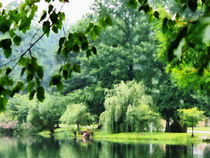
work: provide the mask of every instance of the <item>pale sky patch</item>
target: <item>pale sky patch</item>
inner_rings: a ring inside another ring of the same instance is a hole
[[[87,13],[91,12],[89,8],[94,1],[95,0],[69,0],[69,3],[66,3],[63,8],[62,11],[65,12],[66,16],[66,23],[68,24],[72,24],[76,23],[76,21],[80,19]],[[42,10],[47,8],[47,3],[44,2],[44,0],[41,0],[41,3],[39,3],[38,8],[38,14],[41,14],[42,12]],[[0,1],[3,5],[3,7],[16,0],[0,0]],[[58,3],[60,2],[56,3],[56,8],[59,10],[62,5],[62,3]],[[18,0],[20,1],[22,0]]]

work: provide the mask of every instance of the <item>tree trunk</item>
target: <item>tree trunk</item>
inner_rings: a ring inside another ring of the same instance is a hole
[[[77,123],[77,130],[79,134],[79,123]]]
[[[194,137],[194,130],[193,132],[194,129],[194,125],[193,127],[194,121],[192,119],[192,137]]]
[[[50,136],[52,137],[54,133],[54,128],[52,129],[50,129]]]
[[[166,125],[165,132],[170,132],[170,120],[168,116],[166,120]]]
[[[194,126],[192,124],[192,137],[194,137],[194,132],[193,129],[194,131]]]

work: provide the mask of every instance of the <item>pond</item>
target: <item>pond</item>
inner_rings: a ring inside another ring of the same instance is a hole
[[[56,140],[48,138],[38,137],[23,138],[7,137],[0,137],[0,158],[184,158],[210,158],[210,144],[205,143],[195,144],[179,145],[175,145],[152,143],[140,143],[142,142],[134,143],[115,143],[104,141],[94,141],[86,143],[81,141],[67,140]]]

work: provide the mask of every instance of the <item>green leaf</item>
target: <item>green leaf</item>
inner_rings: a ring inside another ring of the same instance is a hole
[[[36,86],[39,87],[40,85],[40,80],[37,76],[35,80],[36,80]]]
[[[10,38],[6,38],[8,39],[4,39],[0,41],[0,47],[4,49],[11,49],[12,42]]]
[[[68,52],[67,48],[64,48],[62,51],[62,55],[66,58],[67,58],[69,51]]]
[[[88,33],[93,29],[94,25],[93,23],[89,23],[89,25],[86,30],[85,33],[86,35]]]
[[[42,79],[44,74],[44,71],[42,67],[40,66],[39,65],[36,69],[37,74],[40,79]]]
[[[97,39],[97,35],[93,30],[92,32],[91,30],[90,35],[92,39],[92,40],[96,40]]]
[[[6,97],[0,97],[0,112],[3,111],[5,111],[5,108],[8,101]]]
[[[43,13],[39,21],[39,22],[43,21],[46,17],[47,15],[46,11],[43,11]]]
[[[162,24],[162,32],[165,33],[167,32],[168,28],[167,24],[168,20],[166,17],[165,17]]]
[[[31,92],[34,86],[34,82],[29,82],[27,86],[27,91],[28,93]]]
[[[88,49],[89,44],[87,43],[89,42],[84,41],[82,44],[81,48],[83,49],[81,50],[84,50]]]
[[[158,19],[159,19],[159,12],[155,11],[154,13],[154,17]]]
[[[61,81],[61,77],[58,73],[57,75],[54,75],[51,79],[49,83],[49,86],[56,85]]]
[[[16,85],[13,89],[12,92],[12,97],[15,93],[19,93],[19,91],[24,89],[24,83],[20,81],[18,81]]]
[[[132,7],[134,9],[137,7],[138,3],[136,0],[129,0],[128,5]]]
[[[43,24],[43,25],[42,29],[44,33],[46,33],[47,36],[49,36],[50,28],[50,22],[49,21],[45,21]]]
[[[29,99],[30,100],[32,100],[36,92],[36,90],[32,90],[31,92],[30,90]]]
[[[79,65],[75,64],[74,64],[72,69],[75,73],[76,72],[80,73],[81,72],[80,67]]]
[[[22,77],[26,69],[24,66],[21,71],[21,75]]]
[[[63,70],[69,71],[71,66],[70,63],[68,63],[63,66]]]
[[[45,97],[44,92],[45,94],[44,88],[40,86],[40,87],[37,88],[37,92],[36,96],[37,94],[37,99],[41,102],[43,102]]]
[[[57,53],[58,54],[60,54],[62,50],[62,47],[59,47]]]
[[[58,28],[55,26],[53,26],[52,29],[54,33],[58,33]]]
[[[65,37],[61,37],[59,40],[59,47],[63,47],[62,46],[65,41]]]
[[[68,78],[68,71],[66,70],[61,71],[63,72],[63,76],[66,81]]]
[[[10,30],[11,22],[10,20],[4,18],[0,18],[0,32],[5,33]],[[3,11],[4,11],[4,10],[3,9]],[[2,13],[3,13],[3,12],[2,11]]]
[[[50,14],[51,13],[53,9],[53,5],[50,4],[48,8],[48,13]]]
[[[143,7],[143,11],[146,13],[148,13],[150,10],[151,9],[149,5],[144,5]]]
[[[59,91],[62,91],[63,87],[64,89],[63,83],[61,80],[56,86]]]
[[[21,90],[24,90],[24,83],[20,81],[18,81],[16,87],[17,87]]]
[[[21,57],[18,62],[20,66],[21,65],[23,66],[26,67],[29,62],[30,64],[30,59],[28,58]]]
[[[59,17],[63,22],[65,19],[65,13],[61,12],[60,12],[58,16],[59,16]]]
[[[7,86],[5,85],[12,86],[13,84],[13,80],[11,79],[6,75],[0,78],[0,80],[1,85]]]
[[[58,20],[58,13],[57,15],[54,11],[50,16],[50,19],[54,25]]]
[[[105,28],[107,25],[107,24],[104,17],[100,17],[102,18],[99,18],[99,24]],[[92,32],[92,31],[91,30],[91,32]]]
[[[109,26],[112,26],[112,21],[111,17],[107,15],[105,21]]]
[[[89,48],[86,52],[86,56],[88,59],[91,55],[92,50],[90,49]]]
[[[34,76],[34,74],[29,72],[27,75],[26,80],[28,82],[32,80]]]
[[[97,52],[97,50],[93,45],[92,50],[93,54],[95,54],[96,56]]]
[[[78,44],[74,44],[73,49],[73,51],[78,53],[80,50],[80,46],[79,48]]]
[[[12,37],[12,38],[16,35],[13,29],[10,29],[9,32],[10,37]]]
[[[18,46],[19,46],[22,40],[21,37],[16,35],[13,39],[13,42]]]
[[[4,49],[4,54],[6,58],[9,58],[10,57],[12,53],[12,49],[10,48],[8,49]]]
[[[8,67],[6,69],[6,75],[9,75],[12,71],[12,69]]]
[[[101,31],[101,28],[99,26],[95,25],[93,29],[93,31],[94,31],[96,35],[100,35]]]

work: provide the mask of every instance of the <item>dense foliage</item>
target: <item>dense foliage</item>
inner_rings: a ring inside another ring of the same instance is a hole
[[[79,132],[79,125],[92,125],[90,124],[94,123],[94,116],[91,115],[91,113],[89,113],[87,107],[83,104],[71,104],[73,105],[69,105],[67,109],[60,119],[63,123],[70,124],[75,124],[77,125],[77,129]]]
[[[193,133],[193,129],[194,131],[193,127],[195,127],[198,123],[198,122],[203,120],[204,116],[204,114],[203,116],[204,111],[200,111],[196,108],[198,107],[193,107],[195,108],[185,109],[179,109],[178,111],[181,118],[181,121],[186,124],[190,127],[192,127],[192,136],[194,136]]]
[[[209,116],[210,105],[209,100],[209,37],[205,36],[209,31],[209,3],[205,1],[189,0],[185,1],[171,0],[162,1],[132,0],[107,0],[95,1],[92,7],[93,14],[89,14],[68,29],[63,26],[65,14],[55,6],[52,0],[45,0],[48,7],[40,17],[35,16],[40,0],[27,1],[23,3],[15,2],[10,4],[7,8],[0,8],[0,96],[0,110],[6,110],[1,118],[1,128],[7,124],[12,126],[14,123],[16,128],[30,125],[35,131],[50,130],[52,134],[61,121],[68,124],[77,124],[79,131],[79,125],[88,125],[92,123],[101,123],[107,132],[131,132],[155,130],[160,129],[159,118],[166,119],[166,132],[170,132],[170,122],[179,122],[179,114],[182,118],[183,113],[176,111],[179,109],[190,108],[194,105],[205,111],[205,115]],[[61,1],[61,8],[67,1]],[[139,10],[134,9],[140,4]],[[191,7],[193,1],[195,8]],[[141,13],[142,9],[146,14]],[[36,94],[37,99],[33,98]],[[128,7],[128,3],[132,8]]]
[[[27,0],[23,3],[18,4],[14,9],[12,8],[6,9],[2,8],[0,11],[1,16],[0,23],[0,33],[6,35],[0,42],[0,47],[3,51],[6,58],[13,58],[13,54],[12,46],[15,45],[19,46],[21,44],[22,40],[20,33],[21,32],[25,34],[30,28],[32,25],[32,21],[34,20],[42,26],[41,28],[43,33],[36,39],[34,38],[38,32],[35,32],[31,39],[27,49],[20,52],[20,54],[15,59],[8,61],[12,63],[11,65],[4,63],[0,65],[2,68],[0,72],[0,100],[1,110],[5,109],[5,106],[8,100],[7,97],[13,97],[15,93],[19,93],[20,91],[24,91],[25,86],[30,87],[27,93],[29,93],[29,99],[33,99],[34,95],[36,94],[38,100],[42,102],[45,98],[44,93],[45,91],[41,82],[43,78],[44,74],[43,66],[40,65],[38,58],[32,53],[32,49],[36,43],[42,39],[44,35],[49,36],[50,32],[58,33],[58,31],[62,29],[63,23],[65,19],[65,14],[61,11],[63,6],[69,0],[61,1],[63,4],[58,12],[55,6],[51,3],[51,0],[46,1],[49,5],[47,10],[43,10],[43,13],[38,22],[35,15],[38,9],[37,3],[41,0],[27,1]],[[98,35],[100,29],[112,24],[110,17],[106,15],[102,15],[98,23],[90,23],[86,30],[82,32],[72,32],[65,36],[61,37],[58,42],[59,46],[57,54],[61,54],[66,59],[70,53],[74,52],[79,53],[81,49],[86,52],[89,56],[97,53],[95,47],[89,44],[88,36],[90,36],[92,40],[95,40]],[[65,62],[61,65],[58,73],[52,76],[49,82],[49,86],[55,85],[59,90],[63,90],[63,85],[62,78],[67,79],[71,77],[72,72],[80,72],[80,66],[74,63]],[[24,82],[20,81],[14,82],[10,74],[15,69],[17,65],[21,67],[20,75],[24,78]]]
[[[210,5],[209,1],[205,0],[187,0],[183,1],[177,0],[167,1],[169,0],[163,2],[159,1],[138,0],[129,0],[129,5],[134,8],[139,7],[139,11],[144,11],[148,16],[150,21],[154,21],[156,20],[159,26],[159,39],[161,43],[160,45],[159,58],[167,64],[167,69],[171,72],[172,76],[178,86],[186,89],[192,89],[195,91],[199,91],[203,94],[210,92],[209,75],[209,62],[210,58],[209,53],[209,44],[210,40],[208,34],[209,34],[210,18],[209,20],[210,12]],[[155,28],[158,28],[157,24]]]
[[[142,83],[136,83],[135,81],[131,81],[126,83],[122,82],[114,86],[114,89],[108,91],[106,96],[105,103],[105,112],[102,113],[100,117],[100,121],[106,131],[111,132],[132,132],[145,131],[149,131],[151,123],[153,123],[155,129],[157,129],[159,125],[158,121],[159,117],[158,113],[156,113],[152,106],[152,98],[149,96],[145,94],[145,88]]]

